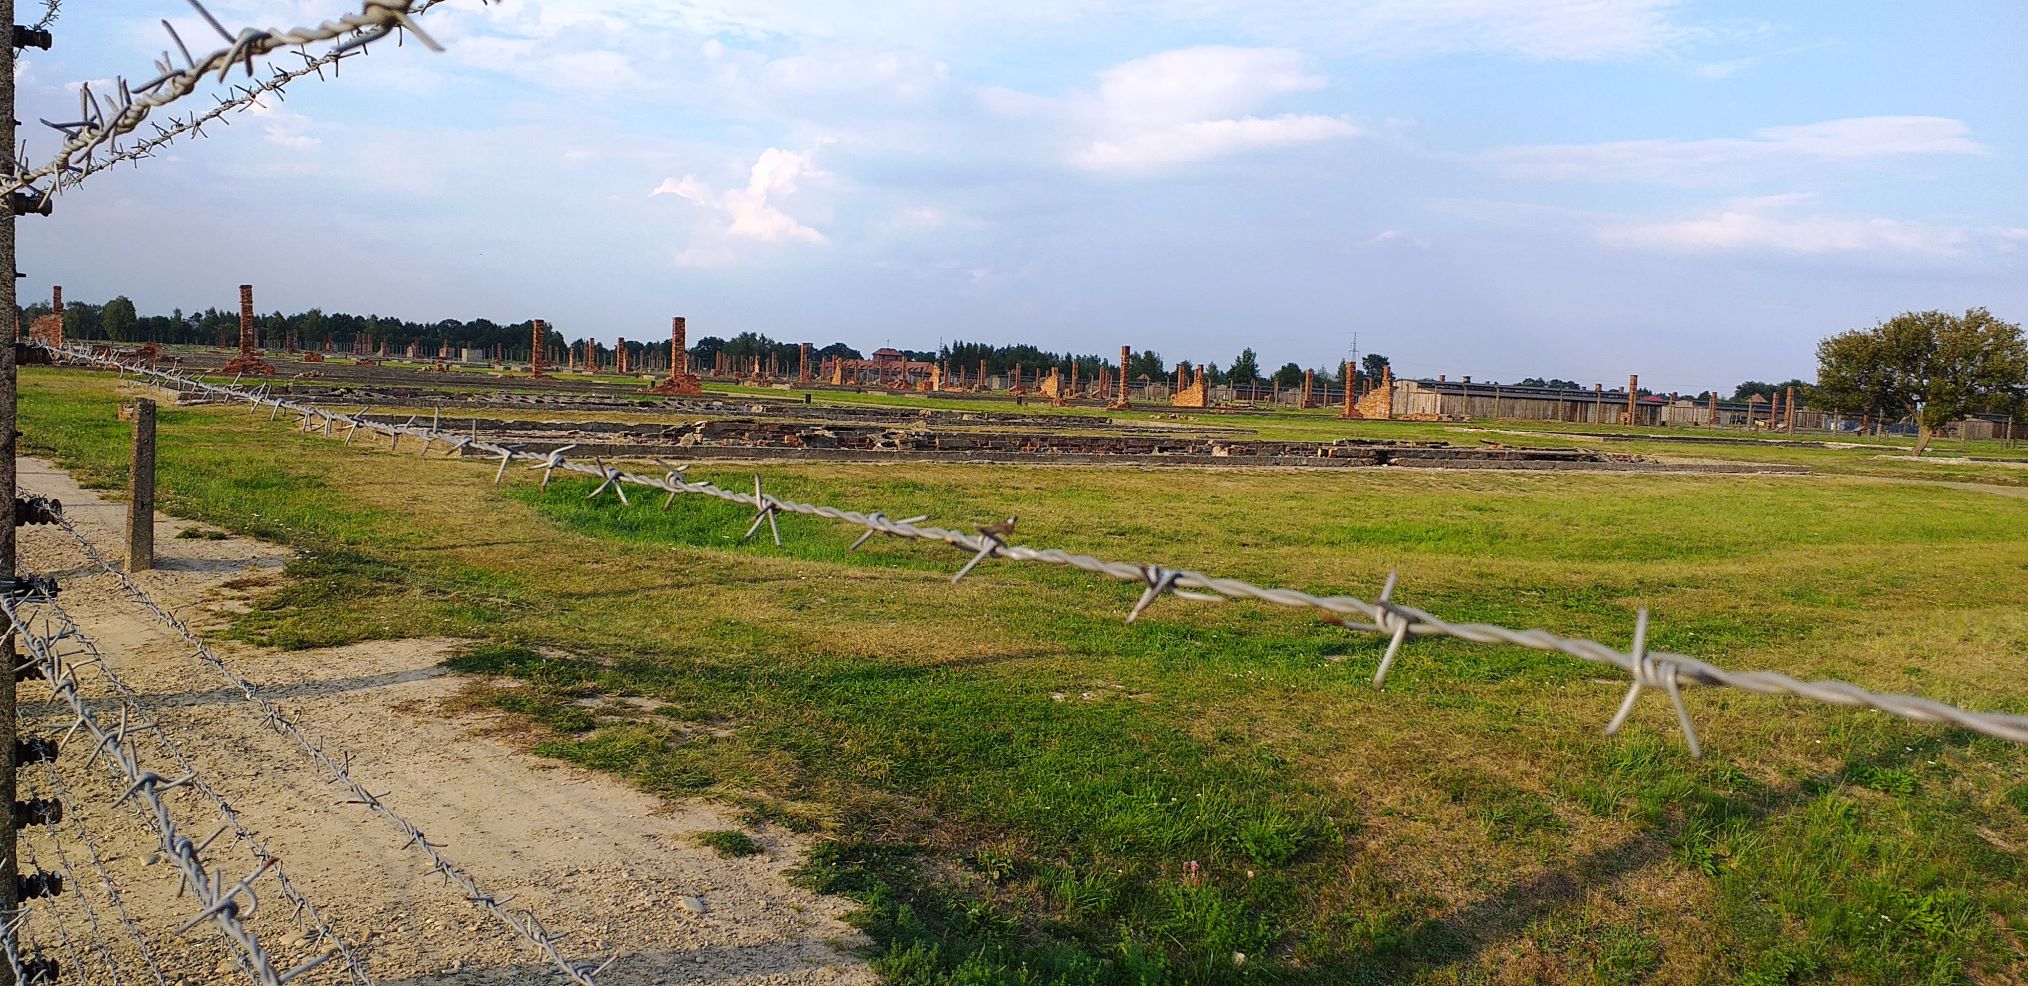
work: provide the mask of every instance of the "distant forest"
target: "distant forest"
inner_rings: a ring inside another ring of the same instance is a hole
[[[266,346],[278,348],[288,329],[295,331],[299,347],[320,350],[328,338],[338,352],[351,352],[353,340],[368,337],[396,352],[415,341],[425,353],[434,354],[440,344],[491,351],[498,345],[507,360],[526,360],[532,321],[503,324],[484,319],[422,323],[387,316],[311,311],[255,316]],[[68,339],[196,345],[237,345],[238,313],[209,308],[201,312],[139,315],[130,300],[120,296],[102,305],[67,300],[63,316]],[[1027,374],[1076,365],[1081,379],[1116,370],[1118,356],[1047,351],[1029,344],[998,344],[956,341],[935,350],[901,350],[911,360],[949,363],[953,370],[975,375],[982,359],[989,375],[1007,375],[1019,364]],[[781,367],[796,367],[800,343],[778,341],[759,333],[743,332],[729,339],[713,336],[694,339],[690,348],[693,365],[710,367],[720,352],[738,359],[774,356]],[[1292,361],[1265,372],[1253,349],[1245,347],[1225,368],[1210,362],[1203,367],[1216,385],[1300,387],[1305,369]],[[1158,351],[1146,350],[1129,355],[1129,376],[1157,381],[1172,379],[1178,369],[1197,369],[1189,360],[1168,363]],[[1794,385],[1806,401],[1814,390],[1806,381],[1792,380],[1777,384],[1747,380],[1730,397],[1742,401],[1755,393],[1764,398]],[[813,357],[866,358],[861,351],[841,341],[813,347]],[[1357,375],[1363,383],[1377,379],[1390,360],[1381,354],[1365,354]],[[667,358],[670,343],[665,335],[657,341],[629,341],[630,352]],[[1589,386],[1563,379],[1530,377],[1517,385],[1589,391]],[[554,354],[583,342],[550,325],[547,345]],[[1312,367],[1318,385],[1343,386],[1339,367]],[[51,312],[46,301],[24,307],[24,325]],[[596,343],[597,352],[609,358],[612,345]]]
[[[312,309],[307,312],[258,314],[255,320],[267,348],[278,348],[290,329],[303,349],[322,349],[327,339],[338,352],[351,352],[354,340],[368,338],[395,353],[416,342],[422,352],[434,354],[441,345],[490,351],[497,346],[507,360],[527,359],[532,322],[499,323],[486,319],[425,323],[378,315],[358,315]],[[187,345],[237,345],[238,312],[209,308],[199,312],[140,315],[129,298],[119,297],[100,305],[66,299],[64,310],[65,336],[70,339]],[[1080,377],[1089,378],[1102,371],[1117,372],[1117,355],[1050,352],[1029,344],[997,344],[957,341],[935,350],[901,350],[912,361],[949,362],[952,368],[974,375],[983,359],[988,374],[1004,376],[1020,365],[1026,373],[1077,366]],[[775,357],[783,367],[796,367],[800,343],[779,341],[757,332],[743,332],[729,339],[712,336],[691,339],[690,352],[694,365],[710,366],[720,352],[735,358]],[[1292,361],[1264,374],[1254,351],[1248,347],[1223,370],[1214,362],[1203,367],[1214,383],[1300,386],[1305,369]],[[1171,378],[1179,368],[1196,370],[1188,360],[1169,364],[1158,351],[1144,350],[1130,356],[1129,376],[1159,381]],[[864,353],[842,341],[812,347],[814,357],[866,358]],[[654,354],[666,360],[670,344],[665,334],[657,340],[628,341],[630,352]],[[583,342],[551,324],[547,333],[547,347],[555,353]],[[1389,364],[1386,357],[1370,353],[1362,359],[1361,379],[1373,379]],[[1316,367],[1318,384],[1343,385],[1339,367]],[[48,302],[38,302],[23,308],[24,325],[51,312]],[[595,343],[596,352],[611,355],[612,344]]]

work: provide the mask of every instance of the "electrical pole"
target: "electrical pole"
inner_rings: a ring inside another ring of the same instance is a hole
[[[16,341],[19,333],[15,206],[23,197],[18,193],[0,196],[0,592],[14,594],[16,585],[17,375]],[[11,628],[0,622],[0,658],[4,658],[5,670],[0,675],[0,923],[0,934],[13,935],[20,907],[20,887],[16,823],[18,730],[15,644]],[[22,29],[15,25],[15,0],[0,0],[0,25],[11,33],[0,59],[0,148],[4,148],[9,171],[19,167],[13,162],[16,151],[15,90],[16,48]]]

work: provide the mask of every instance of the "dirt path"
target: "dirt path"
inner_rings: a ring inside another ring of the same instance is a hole
[[[786,876],[807,846],[790,832],[751,828],[722,806],[697,801],[671,806],[604,776],[530,757],[486,733],[491,717],[442,708],[461,681],[436,667],[457,641],[415,639],[314,651],[279,652],[208,642],[330,749],[350,752],[356,776],[493,894],[535,914],[576,960],[621,954],[600,983],[846,984],[876,981],[850,949],[859,937],[842,919],[846,904],[791,887]],[[107,664],[140,695],[140,704],[267,849],[378,982],[443,986],[564,981],[534,949],[434,875],[394,828],[354,803],[297,747],[265,727],[253,706],[146,612],[59,529],[21,528],[22,570],[65,576],[59,603],[107,651]],[[55,900],[31,903],[23,936],[63,961],[65,982],[146,982],[144,952],[162,966],[168,983],[207,983],[240,978],[217,933],[207,926],[172,934],[196,910],[131,807],[111,805],[118,792],[103,764],[87,765],[88,744],[73,738],[57,766],[68,817],[54,829],[30,829],[22,841],[25,869],[69,867],[69,888]],[[278,579],[287,551],[258,541],[176,538],[185,522],[158,515],[159,568],[139,580],[157,601],[203,633],[263,582]],[[105,503],[44,461],[21,460],[23,489],[59,497],[72,522],[112,558],[125,506]],[[270,878],[248,923],[283,963],[329,948]],[[187,835],[200,842],[223,824],[215,804],[187,787],[170,796],[170,809]],[[698,832],[744,828],[767,848],[761,855],[729,860],[695,844]],[[204,850],[207,860],[236,880],[257,866],[253,850],[229,831]],[[46,684],[22,685],[24,732],[60,734],[69,724],[43,706]],[[143,740],[143,766],[173,778],[183,773],[157,738]],[[116,722],[120,710],[95,670],[85,669],[83,690]],[[54,795],[49,768],[23,768],[24,797]],[[333,962],[298,982],[361,982]],[[117,904],[90,861],[96,854],[118,891]],[[124,908],[139,934],[125,931]]]

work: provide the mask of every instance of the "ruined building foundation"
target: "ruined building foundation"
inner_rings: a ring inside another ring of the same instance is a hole
[[[240,287],[240,340],[239,353],[222,368],[221,372],[239,375],[275,375],[275,369],[261,358],[258,352],[257,333],[254,314],[252,285],[243,283]]]
[[[671,326],[671,347],[670,364],[667,377],[650,389],[650,393],[669,395],[690,396],[702,394],[701,381],[690,369],[687,347],[687,319],[682,316],[673,316]]]

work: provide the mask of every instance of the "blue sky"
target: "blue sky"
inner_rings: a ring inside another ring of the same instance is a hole
[[[781,339],[932,348],[941,340],[1007,341],[1106,354],[1122,344],[1222,366],[1249,344],[1269,363],[1335,364],[1352,346],[1388,354],[1403,373],[1511,380],[1540,375],[1691,391],[1813,373],[1815,340],[1910,309],[1986,306],[2013,322],[2028,318],[2028,59],[2028,4],[1994,2],[1750,4],[1652,0],[1046,0],[988,10],[929,0],[874,5],[744,0],[449,0],[422,21],[449,50],[389,46],[139,167],[97,175],[21,227],[25,299],[58,282],[85,301],[126,293],[145,309],[230,307],[248,280],[263,310],[317,307],[418,318],[547,318],[572,336],[659,338],[672,314],[688,315],[693,335],[759,330]],[[74,118],[77,81],[146,76],[165,43],[159,17],[205,39],[186,6],[73,0],[56,23],[57,49],[24,56],[21,118]],[[223,0],[211,7],[229,25],[285,26],[324,19],[344,6]],[[55,140],[27,130],[31,160]]]

